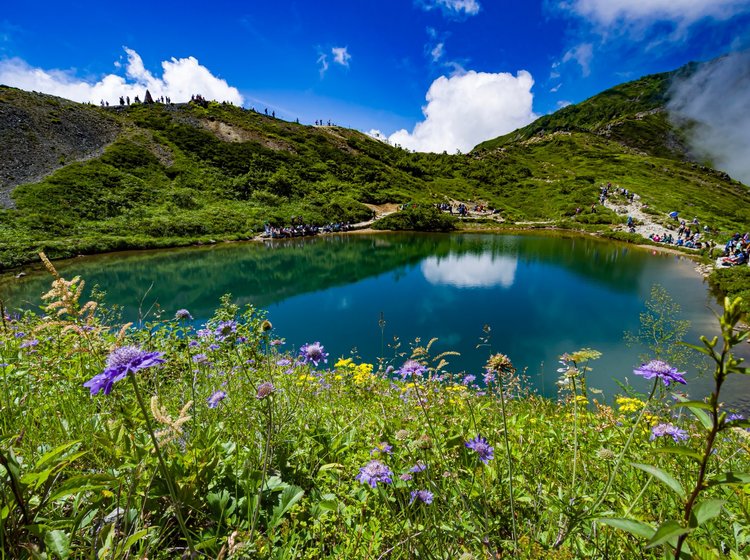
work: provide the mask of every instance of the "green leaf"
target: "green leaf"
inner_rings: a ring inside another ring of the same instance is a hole
[[[652,475],[678,494],[681,498],[685,499],[686,495],[685,491],[679,482],[669,474],[661,469],[650,465],[634,463],[631,463],[631,465],[644,471]]]
[[[691,531],[683,527],[676,520],[667,520],[658,528],[656,532],[647,544],[645,548],[652,548],[660,545]]]
[[[318,470],[318,472],[330,470],[335,469],[343,469],[345,465],[338,463],[327,463],[329,464],[322,465]]]
[[[55,487],[55,491],[51,494],[48,500],[50,502],[54,502],[61,499],[87,491],[95,491],[100,489],[110,487],[113,478],[107,475],[98,474],[96,475],[83,475],[72,477],[61,484]]]
[[[44,539],[46,548],[62,560],[69,558],[71,553],[70,548],[70,541],[68,535],[64,532],[60,530],[53,530],[45,532]]]
[[[710,406],[706,403],[702,401],[689,401],[679,395],[675,397],[681,402],[673,405],[677,407],[687,407],[693,415],[698,419],[705,428],[710,430],[713,425],[712,419],[706,414],[705,410],[711,410]]]
[[[712,411],[711,405],[703,401],[698,401],[694,400],[690,401],[685,400],[672,405],[673,408],[682,407],[695,408],[709,411]]]
[[[75,440],[59,446],[49,451],[42,456],[37,462],[35,466],[35,470],[39,470],[43,466],[49,461],[59,455],[62,455],[65,451],[71,447],[80,443],[80,440]]]
[[[125,542],[122,546],[122,550],[126,552],[139,540],[145,536],[149,534],[149,529],[143,529],[138,531],[130,536]]]
[[[304,490],[297,486],[291,485],[284,488],[284,489],[279,497],[279,504],[273,508],[271,519],[269,522],[268,527],[270,529],[276,526],[281,520],[284,514],[298,501],[304,496]]]
[[[706,485],[711,486],[727,484],[743,484],[750,483],[750,473],[732,472],[727,472],[716,476],[709,480]]]
[[[631,519],[619,518],[600,518],[596,521],[630,533],[637,536],[651,539],[655,533],[655,529],[643,522]]]
[[[692,511],[690,527],[695,527],[699,526],[704,523],[704,522],[717,516],[721,513],[722,508],[726,501],[717,499],[707,499],[696,506]]]
[[[679,455],[690,457],[699,461],[703,458],[699,453],[686,446],[670,446],[666,447],[662,447],[654,449],[653,450],[654,453],[659,453]]]

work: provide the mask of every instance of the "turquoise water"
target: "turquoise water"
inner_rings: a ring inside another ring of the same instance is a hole
[[[617,380],[645,388],[631,373],[645,349],[628,347],[623,340],[624,331],[638,331],[639,316],[654,284],[661,284],[682,307],[683,316],[693,324],[687,340],[697,342],[699,335],[716,333],[715,303],[690,259],[588,238],[560,236],[465,234],[357,234],[260,243],[225,244],[199,248],[123,253],[75,259],[60,264],[59,270],[65,278],[78,274],[107,293],[107,302],[122,305],[124,320],[150,319],[159,311],[170,318],[178,308],[188,308],[198,322],[207,320],[223,294],[231,293],[236,302],[266,308],[277,335],[286,339],[288,350],[319,340],[331,354],[330,365],[340,356],[355,355],[374,363],[380,356],[399,366],[417,336],[423,344],[435,337],[432,354],[450,350],[462,355],[449,357],[449,369],[479,375],[490,351],[507,353],[518,369],[525,369],[535,389],[548,397],[556,394],[558,355],[588,346],[604,353],[594,364],[588,385],[603,390],[606,398],[618,391]],[[19,280],[11,279],[0,285],[0,295],[9,307],[38,306],[40,294],[48,289],[50,277],[41,272]],[[727,402],[748,409],[750,391],[747,384],[732,381],[726,388]],[[691,372],[690,396],[704,395],[711,383]],[[490,326],[490,345],[478,347],[485,325]],[[401,347],[394,351],[395,338]]]

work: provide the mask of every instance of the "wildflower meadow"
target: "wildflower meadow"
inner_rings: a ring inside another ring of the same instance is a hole
[[[715,388],[704,400],[688,400],[689,382],[680,369],[657,356],[629,368],[650,384],[643,395],[623,386],[623,392],[605,403],[587,382],[599,352],[585,348],[560,356],[560,393],[557,399],[542,398],[527,389],[523,377],[488,330],[477,350],[488,354],[484,371],[451,373],[448,355],[431,355],[432,341],[393,346],[376,364],[351,356],[331,356],[321,341],[285,341],[261,310],[238,307],[225,295],[209,322],[197,328],[188,309],[135,326],[119,322],[117,313],[96,298],[83,303],[83,279],[66,280],[46,261],[54,280],[39,312],[2,309],[0,327],[0,545],[2,559],[331,558],[556,558],[746,558],[750,553],[750,422],[722,406],[721,389],[728,376],[747,373],[731,351],[748,336],[736,328],[741,316],[739,300],[725,302],[720,337],[693,342],[692,355],[705,357]]]

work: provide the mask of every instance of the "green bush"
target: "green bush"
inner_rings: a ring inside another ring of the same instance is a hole
[[[431,231],[451,231],[456,229],[457,220],[454,216],[444,213],[438,209],[431,205],[423,204],[410,204],[398,212],[385,217],[375,222],[372,227],[375,229],[388,230]]]

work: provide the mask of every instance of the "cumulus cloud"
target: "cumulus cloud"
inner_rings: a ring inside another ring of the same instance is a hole
[[[571,0],[561,3],[563,7],[603,27],[612,27],[619,24],[642,25],[657,21],[669,21],[684,27],[704,18],[708,17],[723,20],[750,9],[750,0]]]
[[[0,61],[0,83],[27,90],[39,91],[77,101],[98,103],[103,100],[116,105],[120,96],[143,97],[147,88],[154,98],[162,96],[170,97],[173,102],[184,102],[189,100],[192,94],[200,94],[206,98],[242,105],[244,99],[237,89],[231,86],[224,80],[215,76],[194,57],[180,58],[162,62],[162,77],[157,77],[146,69],[141,58],[135,50],[124,47],[127,57],[125,68],[125,77],[114,74],[106,75],[95,83],[76,77],[73,72],[55,69],[49,70],[32,67],[22,60],[15,58]]]
[[[371,137],[382,142],[388,143],[388,138],[378,129],[370,129],[366,134]]]
[[[521,70],[514,76],[509,73],[488,73],[471,71],[450,77],[441,76],[432,83],[426,95],[427,105],[422,108],[425,119],[417,124],[411,133],[403,129],[392,134],[389,138],[390,142],[413,150],[427,152],[468,151],[478,143],[512,131],[533,121],[537,116],[532,109],[533,95],[531,91],[534,82],[532,77],[527,71]]]
[[[440,9],[445,15],[465,15],[469,16],[478,14],[480,10],[480,4],[475,0],[416,0],[417,5],[428,11],[435,9]]]
[[[349,63],[351,56],[348,52],[348,47],[335,47],[331,49],[334,58],[334,62],[343,66],[349,67]]]
[[[734,178],[750,186],[750,158],[748,154],[750,139],[750,50],[731,54],[703,65],[690,77],[675,82],[670,91],[671,100],[667,106],[671,116],[678,122],[691,121],[689,141],[691,147],[699,157],[710,160],[713,167],[727,172]]]
[[[566,63],[572,60],[576,62],[581,68],[582,75],[585,77],[590,75],[590,64],[593,57],[593,45],[590,43],[582,43],[566,52],[563,57],[562,62]]]
[[[507,289],[513,285],[518,264],[517,258],[508,256],[476,255],[464,255],[460,256],[452,254],[442,258],[431,257],[423,261],[421,268],[423,275],[428,282],[434,285],[448,285],[460,288],[487,288],[495,286],[500,286]]]

